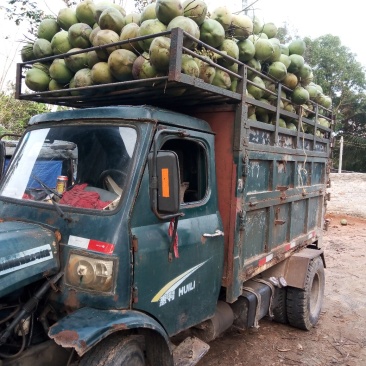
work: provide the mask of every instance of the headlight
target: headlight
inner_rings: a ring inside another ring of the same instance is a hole
[[[66,274],[66,282],[70,285],[83,289],[88,290],[107,292],[111,292],[113,283],[113,273],[114,261],[110,259],[89,257],[73,253],[72,253],[69,258]]]

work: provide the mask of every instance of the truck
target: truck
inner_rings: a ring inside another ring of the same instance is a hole
[[[319,123],[320,117],[334,123],[332,112],[313,102],[311,113],[304,113],[304,106],[298,106],[296,113],[285,110],[282,105],[284,85],[276,82],[276,90],[266,90],[272,97],[271,104],[253,98],[246,91],[252,79],[247,76],[249,71],[274,82],[271,78],[237,60],[238,72],[226,71],[239,82],[235,91],[214,86],[181,71],[182,53],[191,52],[183,46],[183,37],[191,37],[180,28],[162,34],[171,36],[171,55],[168,75],[149,79],[121,81],[112,85],[97,85],[79,88],[72,95],[53,91],[23,92],[25,71],[36,61],[47,62],[64,54],[17,64],[17,98],[67,107],[61,110],[33,116],[19,142],[0,183],[0,356],[2,365],[110,365],[193,366],[200,362],[209,349],[209,343],[232,326],[243,330],[258,326],[260,319],[268,316],[279,322],[305,330],[311,329],[320,317],[325,285],[325,260],[322,244],[329,178],[332,129]],[[273,117],[272,124],[251,119],[253,108],[265,108]],[[298,121],[296,130],[280,127],[280,116]],[[220,54],[217,50],[195,39],[198,44]],[[220,69],[226,68],[204,58]]]

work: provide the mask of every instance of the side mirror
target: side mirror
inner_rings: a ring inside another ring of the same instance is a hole
[[[180,180],[178,156],[174,151],[158,151],[156,157],[155,162],[154,160],[153,153],[150,153],[149,158],[150,190],[150,200],[152,209],[160,219],[165,219],[170,217],[170,215],[175,215],[179,212],[180,204]]]

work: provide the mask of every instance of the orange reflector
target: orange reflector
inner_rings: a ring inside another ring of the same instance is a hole
[[[167,198],[171,197],[170,196],[169,187],[169,169],[165,168],[164,167],[161,171],[162,175],[162,197]]]

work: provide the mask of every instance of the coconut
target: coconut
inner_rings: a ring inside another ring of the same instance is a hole
[[[200,40],[205,43],[213,47],[218,47],[221,45],[225,38],[225,31],[222,25],[217,21],[213,19],[205,19],[201,26],[200,31]]]
[[[78,18],[79,22],[88,24],[88,25],[92,27],[94,25],[95,21],[95,14],[96,8],[94,2],[91,0],[84,0],[77,5],[75,10],[77,18]]]
[[[170,47],[171,43],[170,38],[161,36],[154,38],[151,44],[149,52],[150,62],[153,67],[157,70],[164,73],[168,70],[170,58]]]
[[[49,69],[49,73],[51,78],[55,80],[59,83],[64,85],[70,82],[71,79],[74,75],[74,73],[67,67],[64,59],[54,59]]]
[[[74,10],[70,8],[64,8],[59,10],[57,18],[57,22],[62,29],[68,31],[71,25],[75,24],[79,22],[78,18],[77,18],[75,10]]]
[[[296,75],[292,73],[287,73],[287,74],[283,80],[282,81],[283,84],[290,89],[294,90],[298,83],[298,79]]]
[[[21,50],[21,56],[22,62],[25,62],[34,60],[36,58],[33,52],[33,43],[28,43],[24,45]]]
[[[276,61],[270,64],[268,71],[268,75],[278,81],[281,81],[286,77],[287,73],[287,69],[285,65],[282,62]]]
[[[93,81],[91,77],[91,71],[89,68],[85,68],[80,70],[75,74],[73,79],[71,80],[69,84],[69,88],[71,88],[88,87],[93,85]],[[89,90],[82,90],[80,91],[74,91],[73,90],[72,95],[78,95],[82,94],[86,95],[90,95],[93,91]]]
[[[153,36],[154,34],[166,31],[166,26],[162,22],[157,19],[151,19],[144,21],[140,26],[140,28],[138,34],[139,37],[144,36],[151,35]],[[154,38],[155,37],[151,37],[151,38],[139,41],[138,42],[140,46],[145,52],[149,52],[150,46]]]
[[[237,60],[239,59],[239,48],[237,44],[234,40],[230,39],[225,39],[221,45],[220,44],[219,50],[225,53],[233,58]],[[220,59],[219,58],[220,64],[221,64],[225,67],[228,67],[233,65],[234,63],[235,62],[224,58]]]
[[[121,13],[116,9],[114,8],[106,8],[101,14],[99,18],[99,23],[98,23],[101,29],[106,29],[111,30],[117,33],[117,34],[121,34],[120,33],[125,24],[125,20]]]
[[[263,27],[262,32],[266,34],[268,37],[269,38],[273,38],[277,35],[278,29],[274,23],[265,23]]]
[[[269,100],[276,100],[276,98],[271,92],[276,94],[277,95],[276,85],[273,81],[265,79],[264,82],[266,90],[265,90],[263,94],[263,98],[265,98]],[[280,102],[282,102],[281,100]]]
[[[264,91],[265,85],[263,81],[259,76],[255,76],[252,81],[255,84],[248,83],[247,89],[250,94],[256,99],[258,100],[262,98],[264,94]]]
[[[309,92],[304,88],[300,86],[298,86],[294,89],[291,100],[292,98],[293,103],[300,105],[301,105],[309,101]]]
[[[199,75],[199,68],[197,64],[192,56],[187,54],[183,54],[182,57],[181,71],[186,74],[194,77],[198,77]]]
[[[264,24],[263,23],[258,17],[254,15],[252,22],[253,22],[253,33],[257,35],[263,32],[263,28]]]
[[[253,33],[253,23],[250,17],[246,15],[242,14],[233,14],[232,20],[231,27],[234,31],[234,37],[239,40],[247,39],[249,35]]]
[[[140,27],[135,23],[129,23],[123,27],[122,31],[120,35],[120,39],[121,41],[128,40],[132,38],[137,38]],[[143,51],[138,42],[130,42],[120,45],[120,48],[129,50],[135,53],[140,53]]]
[[[91,77],[94,85],[95,84],[103,84],[114,83],[116,80],[113,76],[107,62],[99,62],[95,64],[91,70]]]
[[[255,114],[256,114],[258,120],[264,122],[268,123],[269,121],[269,114],[271,114],[271,111],[263,107],[257,106],[255,110]],[[259,101],[265,104],[270,105],[271,105],[269,101],[263,98],[260,98]]]
[[[79,70],[83,68],[87,68],[88,66],[88,60],[87,53],[80,53],[78,54],[73,55],[66,57],[65,58],[65,63],[68,68],[75,73]],[[80,48],[74,48],[70,50],[69,49],[68,53],[77,52],[83,50]]]
[[[225,31],[229,29],[232,23],[233,14],[231,12],[226,6],[216,8],[211,15],[211,19],[213,19],[219,22],[223,27]]]
[[[326,119],[322,117],[320,117],[317,119],[317,123],[324,127],[329,128],[330,128],[331,124],[329,123],[331,122]]]
[[[101,61],[98,56],[95,50],[91,51],[90,51],[86,54],[87,56],[87,67],[91,69],[97,63]]]
[[[121,5],[113,3],[114,2],[108,1],[102,1],[95,4],[94,12],[94,16],[95,22],[99,24],[99,19],[103,11],[108,8],[113,8],[119,11],[124,18],[126,16],[126,12],[124,8]]]
[[[134,80],[135,79],[141,79],[152,78],[158,75],[158,71],[156,70],[154,66],[151,65],[149,58],[149,54],[145,52],[142,55],[138,56],[133,65],[132,72]]]
[[[281,54],[278,61],[283,62],[281,63],[285,64],[285,65],[288,70],[288,66],[289,67],[291,63],[291,59],[289,58],[290,57],[284,54]]]
[[[125,20],[125,24],[127,24],[134,23],[139,25],[140,23],[141,18],[141,14],[139,13],[134,12],[126,15]]]
[[[284,45],[285,44],[280,44],[281,52],[283,54],[289,56],[289,50],[288,46]]]
[[[212,84],[213,85],[220,87],[224,89],[229,89],[231,85],[231,79],[228,73],[220,69],[217,69],[215,75],[213,79]]]
[[[316,100],[318,104],[319,104],[325,108],[329,109],[331,107],[332,103],[332,99],[328,96],[324,95],[323,93],[319,93]]]
[[[48,40],[41,38],[40,38],[36,40],[33,45],[33,53],[34,55],[37,59],[40,58],[48,57],[53,55],[53,52],[51,44]]]
[[[116,32],[109,30],[100,30],[95,36],[93,40],[93,46],[101,46],[120,41],[119,40],[119,36]],[[101,49],[96,49],[96,52],[100,61],[107,61],[109,56],[111,53],[119,48],[120,47],[115,45],[113,46],[108,47]]]
[[[167,30],[171,30],[174,28],[178,28],[176,27],[183,29],[185,32],[198,39],[200,38],[200,31],[198,26],[196,22],[195,22],[190,18],[183,16],[176,16],[169,24],[168,23]],[[183,42],[183,46],[192,49],[196,47],[197,43],[193,40],[185,36],[184,37]]]
[[[290,56],[292,54],[302,55],[301,56],[305,53],[306,48],[306,44],[305,43],[302,39],[298,38],[296,39],[291,41],[288,47],[289,48],[289,52]]]
[[[260,38],[254,44],[256,52],[255,53],[255,58],[260,61],[265,61],[270,59],[274,52],[274,47],[272,43],[267,39],[264,39]]]
[[[137,57],[134,53],[128,50],[123,49],[119,49],[112,52],[108,59],[108,64],[112,74],[118,81],[122,81],[133,80],[132,71],[133,64]]]
[[[32,67],[33,68],[39,69],[40,70],[44,72],[48,75],[49,75],[49,72],[50,64],[47,63],[35,62]]]
[[[75,48],[82,48],[82,49],[90,47],[91,44],[89,38],[92,31],[92,29],[88,24],[84,23],[76,23],[69,28],[68,33],[69,41],[72,47]]]
[[[152,4],[148,4],[143,10],[141,14],[140,23],[140,24],[146,20],[151,19],[155,19],[156,17],[156,10],[155,12],[156,4],[154,3],[150,3]]]
[[[159,21],[166,25],[168,25],[171,20],[177,16],[182,15],[183,15],[183,7],[180,1],[181,0],[157,0],[156,3],[156,10],[155,8],[157,18]]]
[[[183,7],[184,16],[192,19],[199,26],[202,24],[206,17],[207,13],[207,7],[206,3],[202,0],[185,0],[182,5]]]
[[[286,128],[287,128],[287,126],[285,120],[281,118],[279,118],[278,123],[279,121],[278,125],[279,123],[279,127]]]
[[[56,91],[65,89],[68,85],[69,84],[61,84],[56,81],[57,80],[51,79],[48,86],[48,90],[51,91]],[[53,95],[58,97],[67,96],[68,94],[68,92],[67,91],[63,91],[65,92],[53,93]]]
[[[246,62],[246,63],[248,66],[259,72],[261,71],[261,63],[257,59],[253,58]],[[249,69],[248,68],[247,73],[248,78],[252,78],[253,77],[257,75],[252,71]]]
[[[246,62],[253,58],[255,54],[255,47],[253,43],[248,39],[246,39],[238,42],[237,45],[239,49],[239,60],[243,62]]]
[[[39,69],[33,67],[26,72],[25,81],[26,86],[33,91],[40,92],[48,90],[48,86],[50,81],[50,78],[48,74],[43,71]]]
[[[90,33],[89,40],[92,45],[93,43],[93,42],[95,35],[102,29],[98,26],[94,27],[96,28],[93,28],[92,32]]]
[[[273,62],[278,61],[280,60],[281,54],[280,41],[276,38],[272,38],[268,39],[271,43],[273,47],[274,52],[273,53],[268,60],[269,62]]]
[[[301,55],[295,54],[291,54],[289,57],[289,58],[291,62],[288,68],[288,70],[289,72],[297,74],[301,68],[304,64],[305,63],[304,59]]]
[[[287,122],[289,123],[286,123],[286,128],[293,131],[297,131],[297,128],[295,124],[291,122]]]
[[[50,42],[55,34],[60,31],[60,29],[59,25],[55,19],[49,18],[47,18],[42,20],[38,27],[37,34],[38,38],[42,38],[47,40]]]
[[[211,84],[215,76],[216,71],[214,67],[204,61],[200,59],[196,58],[195,60],[199,68],[199,78],[203,80],[205,82]],[[203,56],[204,60],[211,61],[209,57],[207,56]]]
[[[72,47],[69,40],[68,35],[68,31],[63,30],[59,32],[55,34],[55,35],[52,39],[51,44],[52,50],[54,55],[62,54],[68,52]]]

